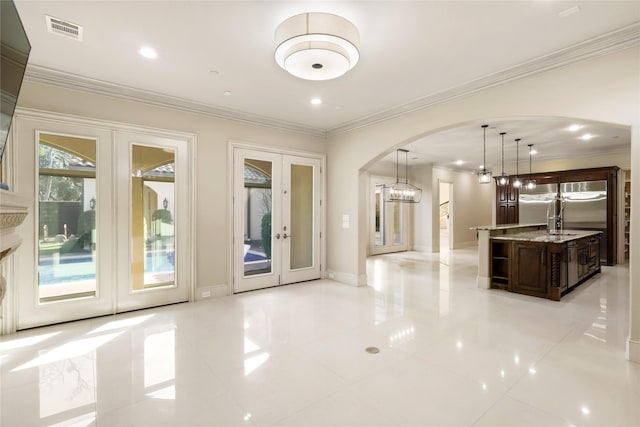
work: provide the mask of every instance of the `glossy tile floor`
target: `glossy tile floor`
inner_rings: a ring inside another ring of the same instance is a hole
[[[474,249],[452,251],[441,264],[439,256],[410,253],[377,256],[368,260],[370,287],[357,288],[328,281],[319,281],[188,304],[183,304],[32,330],[1,338],[1,425],[195,426],[264,425],[293,426],[425,425],[500,426],[640,425],[640,365],[623,360],[628,326],[628,267],[603,268],[604,272],[558,302],[497,291],[478,290],[474,284],[477,267]],[[379,354],[368,354],[365,347],[379,347]]]

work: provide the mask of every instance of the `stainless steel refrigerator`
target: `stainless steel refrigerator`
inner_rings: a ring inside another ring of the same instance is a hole
[[[570,182],[561,184],[560,189],[561,195],[564,201],[564,208],[563,221],[565,229],[573,229],[602,231],[600,250],[600,258],[606,260],[607,240],[607,180],[600,181]]]

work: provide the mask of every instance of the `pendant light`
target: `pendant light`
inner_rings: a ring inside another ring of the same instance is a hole
[[[487,170],[486,165],[486,128],[489,126],[485,124],[481,126],[483,129],[483,162],[482,169],[478,173],[478,182],[481,184],[486,184],[491,182],[491,172]]]
[[[533,191],[536,187],[536,181],[534,178],[530,177],[530,178],[526,180],[525,185],[526,190]],[[532,150],[533,144],[528,144],[529,150],[529,173],[531,176],[532,170],[531,171],[532,154]]]
[[[393,184],[383,186],[383,198],[385,202],[415,203],[419,203],[421,199],[422,190],[419,188],[408,183],[408,150],[404,149],[397,149],[396,154],[396,182]],[[402,152],[405,154],[405,175],[404,182],[401,182],[399,175],[399,153]]]
[[[519,176],[519,143],[521,139],[519,138],[517,139],[515,139],[515,140],[517,144],[516,167],[516,175],[512,183],[513,187],[518,189],[522,187],[522,181],[520,177]]]
[[[506,135],[506,132],[502,132],[500,133],[502,140],[502,167],[500,176],[496,179],[496,182],[498,186],[504,186],[508,185],[509,181],[509,177],[504,171],[504,135]]]

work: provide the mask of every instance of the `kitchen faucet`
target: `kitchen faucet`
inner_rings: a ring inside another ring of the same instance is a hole
[[[549,234],[562,234],[563,228],[563,218],[564,202],[564,198],[560,196],[556,196],[548,205],[547,210],[547,230]]]

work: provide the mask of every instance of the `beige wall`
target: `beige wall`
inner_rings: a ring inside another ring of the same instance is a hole
[[[472,227],[492,224],[492,208],[494,204],[494,185],[479,184],[475,174],[458,172],[442,168],[433,168],[433,183],[434,193],[439,186],[439,182],[449,182],[453,187],[452,193],[453,197],[450,204],[450,213],[452,220],[453,242],[453,249],[471,245],[476,243],[476,231]],[[433,252],[438,251],[440,243],[439,226],[439,207],[438,203],[432,203]],[[437,193],[434,197],[434,202],[438,202]]]
[[[640,47],[636,46],[610,55],[590,59],[483,90],[463,98],[414,112],[383,122],[330,137],[328,141],[328,219],[328,270],[352,284],[366,284],[365,241],[360,236],[367,231],[354,226],[348,230],[340,230],[340,217],[345,214],[353,218],[364,218],[364,205],[350,195],[358,192],[358,171],[393,150],[425,135],[467,122],[487,120],[494,118],[552,116],[594,120],[632,127],[631,154],[632,181],[639,185],[632,185],[632,212],[640,212],[640,88]],[[640,221],[633,215],[631,233],[631,327],[630,352],[632,358],[640,361],[640,276],[634,265],[640,265]]]
[[[228,216],[227,196],[229,191],[227,153],[229,140],[240,141],[301,151],[321,153],[325,152],[325,140],[320,138],[196,114],[159,107],[40,84],[25,82],[21,90],[18,107],[31,108],[57,113],[61,113],[168,130],[193,133],[197,135],[196,180],[196,287],[227,285],[228,247],[232,244],[228,240],[228,230],[231,226],[231,220]]]
[[[422,189],[422,197],[421,202],[412,206],[411,214],[412,230],[410,242],[412,249],[423,252],[430,252],[434,251],[433,240],[434,233],[439,235],[439,229],[434,232],[433,225],[433,217],[434,213],[433,204],[437,202],[438,195],[437,186],[433,187],[433,167],[430,165],[417,165],[411,168],[410,175],[410,183]],[[439,211],[436,215],[436,221],[439,214]]]

